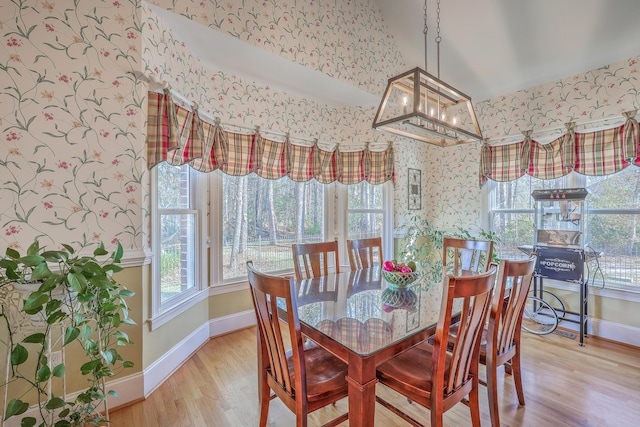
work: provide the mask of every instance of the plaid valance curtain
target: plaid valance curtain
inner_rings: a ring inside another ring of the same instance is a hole
[[[174,103],[171,94],[166,89],[164,93],[148,92],[148,169],[163,161],[178,166],[187,163],[193,168],[203,172],[218,170],[233,176],[242,176],[254,172],[265,179],[276,179],[287,176],[294,181],[301,182],[315,179],[321,183],[330,183],[336,181],[346,184],[354,184],[364,181],[374,184],[381,184],[394,178],[392,145],[383,151],[370,151],[368,143],[364,150],[343,152],[339,146],[333,151],[327,151],[320,148],[317,143],[312,146],[304,146],[293,144],[288,140],[281,142],[266,139],[257,132],[253,134],[241,134],[224,131],[219,122],[211,123],[201,120],[195,107],[192,111]]]
[[[625,112],[626,122],[617,128],[581,133],[575,132],[573,123],[567,124],[567,133],[547,144],[541,144],[531,138],[531,132],[525,132],[523,141],[517,143],[498,146],[483,145],[481,150],[480,173],[481,185],[488,179],[501,182],[514,180],[526,174],[541,179],[555,179],[574,171],[584,175],[601,176],[615,173],[632,164],[640,166],[640,135],[638,123],[635,119],[636,111]]]

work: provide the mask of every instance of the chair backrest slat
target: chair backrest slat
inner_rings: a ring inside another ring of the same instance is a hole
[[[332,260],[336,273],[340,272],[339,267],[338,241],[328,241],[327,242],[300,244],[293,244],[292,249],[296,279],[300,280],[328,275],[331,267],[330,259]],[[334,254],[331,258],[329,254]]]
[[[434,390],[442,390],[445,396],[453,392],[471,379],[470,374],[477,375],[477,364],[479,351],[481,331],[484,325],[491,299],[491,294],[495,281],[497,268],[493,266],[489,271],[478,275],[457,276],[447,275],[444,282],[443,298],[435,337],[433,357],[434,371]],[[454,344],[452,350],[449,354],[450,360],[447,380],[445,385],[445,369],[448,351],[449,337],[452,316],[454,307],[461,307],[460,320]]]
[[[488,347],[487,351],[492,351],[495,345],[495,354],[499,355],[508,351],[512,348],[520,331],[523,311],[533,278],[535,269],[535,256],[525,260],[503,260],[501,263],[491,308],[489,319],[487,342]]]
[[[487,271],[491,262],[493,251],[493,242],[486,240],[470,240],[455,238],[445,238],[443,240],[443,255],[442,259],[443,265],[443,274],[463,275],[469,272],[473,274],[483,271]],[[453,256],[453,268],[448,262]]]
[[[382,244],[382,240],[379,236],[375,238],[368,238],[347,240],[347,244],[350,266],[351,270],[366,268],[375,266],[377,257],[377,263],[381,265],[383,261]]]
[[[247,262],[249,281],[260,334],[261,348],[269,364],[269,376],[294,399],[296,395],[306,396],[306,372],[302,346],[303,342],[297,311],[293,279],[264,275],[255,270],[252,263]],[[290,344],[293,355],[293,376],[287,362],[287,340]],[[286,324],[279,320],[279,315],[286,316]],[[284,304],[284,312],[278,305],[278,299]],[[291,377],[295,378],[295,384],[291,383]]]

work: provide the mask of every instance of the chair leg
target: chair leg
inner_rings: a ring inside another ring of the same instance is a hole
[[[434,408],[434,407],[430,408],[431,422],[431,427],[442,427],[443,425],[443,408],[440,404],[440,406]]]
[[[513,376],[519,403],[519,404],[523,406],[525,405],[525,401],[522,382],[522,375],[521,370],[520,355],[518,351],[512,359]]]
[[[500,427],[498,405],[497,380],[497,368],[494,363],[491,357],[488,357],[487,360],[486,370],[487,382],[487,390],[491,423],[492,427]]]
[[[267,383],[266,375],[262,377],[260,394],[259,395],[260,414],[259,427],[266,427],[267,423],[269,407],[271,398],[270,395],[270,389]]]
[[[478,391],[479,386],[476,380],[474,386],[469,394],[469,402],[468,402],[471,414],[472,426],[475,427],[481,427],[480,415]]]

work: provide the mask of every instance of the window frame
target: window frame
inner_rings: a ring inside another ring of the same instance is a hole
[[[158,204],[158,181],[159,177],[158,168],[152,168],[151,173],[151,241],[152,256],[151,271],[151,287],[150,310],[151,315],[149,319],[150,329],[154,330],[161,326],[208,297],[205,287],[207,280],[206,258],[208,242],[207,236],[206,210],[208,206],[206,199],[206,187],[203,183],[203,174],[199,173],[187,165],[190,183],[189,190],[190,207],[186,209],[159,209]],[[193,277],[194,281],[194,286],[163,302],[161,300],[161,287],[160,236],[161,215],[188,214],[195,216],[193,233],[195,252],[193,260],[195,272]]]
[[[640,301],[640,284],[627,286],[618,284],[607,284],[603,286],[600,284],[589,281],[590,292],[594,292],[598,295],[630,301]],[[495,231],[493,225],[495,222],[493,217],[497,214],[511,213],[518,214],[535,214],[535,207],[532,203],[532,209],[525,209],[521,208],[513,209],[494,209],[495,203],[495,188],[502,183],[489,180],[487,187],[485,200],[487,204],[486,215],[486,223],[491,231]],[[607,214],[626,215],[636,215],[640,214],[640,209],[626,208],[614,209],[590,208],[587,200],[587,205],[584,212],[586,221],[592,215]],[[570,188],[578,188],[587,187],[588,176],[572,172],[565,177],[565,187]],[[575,286],[560,281],[552,280],[554,287],[565,290],[574,290]],[[585,239],[589,239],[592,232],[590,227],[585,226]],[[585,246],[586,251],[589,246]],[[536,179],[531,176],[530,179]],[[631,165],[627,167],[635,167]],[[589,265],[585,268],[589,269]]]

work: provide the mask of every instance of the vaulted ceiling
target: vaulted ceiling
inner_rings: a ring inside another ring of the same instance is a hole
[[[640,55],[640,0],[441,0],[441,16],[440,79],[470,96],[476,102],[563,78]],[[340,105],[377,105],[382,94],[371,94],[265,51],[233,37],[192,22],[188,19],[151,5],[154,10],[203,61],[221,69],[331,104]],[[424,0],[373,0],[377,3],[409,69],[425,65],[424,26]],[[428,0],[428,71],[437,76],[435,39],[437,0]]]
[[[440,78],[469,95],[475,102],[556,80],[640,55],[640,0],[440,0],[441,18]],[[376,0],[409,68],[417,66],[424,68],[425,61],[424,38],[424,0]],[[436,14],[437,0],[428,0],[428,71],[436,75]]]

